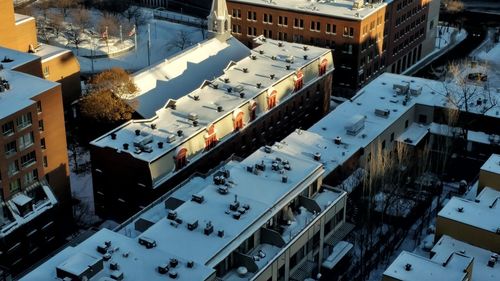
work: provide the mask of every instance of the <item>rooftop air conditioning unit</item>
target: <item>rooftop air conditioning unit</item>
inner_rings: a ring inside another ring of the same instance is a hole
[[[176,258],[172,258],[169,260],[169,264],[171,268],[175,268],[178,264],[179,263],[177,259]]]
[[[147,145],[142,146],[142,150],[145,152],[151,153],[153,150],[153,149],[152,145],[149,144]]]
[[[212,233],[213,233],[214,229],[213,226],[210,221],[206,224],[206,227],[204,229],[204,234],[208,236],[209,235]]]
[[[390,110],[388,109],[375,109],[375,115],[380,117],[387,118],[388,118],[390,114]]]
[[[169,135],[168,137],[167,135],[166,141],[167,143],[171,143],[175,141],[176,140],[176,136],[174,135]]]
[[[422,87],[418,87],[413,89],[411,87],[410,90],[410,94],[414,96],[418,96],[420,95],[422,91]]]
[[[194,121],[198,120],[198,114],[196,113],[189,113],[188,115],[188,119],[192,121]]]
[[[134,146],[141,147],[153,142],[153,135],[145,132],[141,132],[140,135],[135,137],[133,142]]]
[[[167,219],[171,220],[175,220],[177,217],[177,212],[173,210],[168,210]]]
[[[362,115],[356,115],[351,118],[346,126],[345,125],[346,133],[349,135],[356,136],[360,131],[364,129],[365,123],[365,117]]]
[[[396,94],[401,95],[406,95],[408,93],[409,89],[409,85],[393,84],[393,90],[394,90]]]
[[[144,246],[149,249],[156,247],[156,241],[150,238],[146,237],[143,236],[138,239],[139,244]]]
[[[167,274],[169,270],[169,268],[168,264],[165,264],[157,267],[157,271],[161,274]]]
[[[196,229],[198,226],[198,220],[194,220],[196,221],[187,224],[187,226],[188,230],[192,231]]]
[[[201,204],[201,202],[202,204],[204,200],[204,196],[203,195],[193,194],[192,197],[191,201],[193,201]]]

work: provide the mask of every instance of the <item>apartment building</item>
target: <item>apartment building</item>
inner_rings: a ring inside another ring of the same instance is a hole
[[[488,187],[500,191],[500,154],[492,154],[488,160],[484,164],[481,168],[479,173],[478,192],[479,193],[484,189],[482,188]]]
[[[388,64],[387,57],[387,49],[390,44],[388,36],[389,29],[388,25],[387,4],[380,1],[376,3],[365,4],[364,1],[350,1],[346,0],[328,1],[279,0],[273,1],[228,0],[228,7],[232,17],[232,34],[242,42],[251,45],[254,37],[263,35],[267,38],[283,41],[303,43],[332,49],[336,66],[334,77],[334,86],[336,95],[352,96],[355,92],[384,71]]]
[[[498,253],[500,250],[500,226],[498,218],[500,214],[500,206],[499,204],[500,192],[486,186],[479,194],[474,201],[460,198],[454,197],[444,206],[438,214],[436,221],[436,241],[443,235],[447,235],[466,243]]]
[[[261,37],[256,40],[260,46],[250,51],[244,59],[230,63],[219,77],[204,81],[199,88],[185,96],[173,97],[150,119],[130,121],[91,142],[91,153],[96,211],[100,216],[123,220],[147,205],[196,171],[206,171],[233,154],[244,156],[264,144],[272,143],[288,134],[298,127],[311,125],[328,111],[333,63],[331,50],[294,43],[279,42]],[[214,44],[209,40],[202,43]]]
[[[78,246],[64,250],[20,280],[48,280],[57,277],[87,278],[91,280],[101,280],[106,277],[120,276],[135,280],[163,280],[168,277],[181,280],[302,280],[315,276],[320,270],[322,261],[326,260],[336,242],[329,242],[345,223],[346,192],[322,185],[323,164],[312,156],[290,153],[278,144],[262,147],[244,160],[231,159],[208,175],[192,177],[125,222],[114,232],[102,230]]]
[[[435,262],[424,257],[405,251],[403,251],[383,273],[382,281],[417,281],[421,280],[436,281],[444,280],[455,281],[464,281],[473,280],[471,278],[473,267],[473,258],[459,253],[451,253],[445,261],[441,263]]]
[[[63,95],[63,101],[66,108],[73,102],[80,97],[81,93],[80,76],[80,66],[74,54],[69,50],[45,44],[39,43],[37,39],[37,33],[35,21],[33,17],[14,13],[13,0],[0,0],[0,40],[0,47],[17,51],[23,53],[29,53],[39,58],[39,60],[33,60],[29,68],[23,67],[17,70],[52,81],[60,83]],[[4,64],[11,63],[18,64],[13,57],[3,54],[0,63]]]
[[[3,68],[0,72],[0,184],[1,188],[0,233],[0,263],[13,272],[24,270],[27,266],[58,246],[64,235],[58,220],[71,218],[71,200],[69,186],[69,176],[61,88],[60,84],[23,73]],[[22,55],[18,61],[24,60]]]

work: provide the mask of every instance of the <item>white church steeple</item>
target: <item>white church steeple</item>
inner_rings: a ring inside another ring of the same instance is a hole
[[[210,15],[207,17],[208,21],[208,31],[218,34],[226,34],[231,32],[231,17],[228,12],[227,6],[225,0],[213,0]]]

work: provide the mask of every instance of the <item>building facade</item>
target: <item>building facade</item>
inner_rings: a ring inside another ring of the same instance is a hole
[[[65,220],[67,227],[71,219],[71,196],[69,186],[69,175],[61,89],[59,84],[19,72],[3,69],[0,73],[1,80],[0,89],[0,123],[1,127],[0,144],[0,168],[1,202],[0,263],[13,272],[18,272],[39,259],[59,245],[67,232],[62,229],[61,220]]]
[[[81,96],[80,73],[80,66],[74,54],[69,50],[45,44],[39,43],[37,39],[37,33],[35,21],[33,17],[14,13],[13,1],[9,0],[0,0],[0,9],[2,12],[0,15],[0,47],[15,50],[24,53],[30,53],[41,58],[35,65],[31,65],[29,69],[22,68],[18,70],[33,75],[52,81],[60,83],[62,88],[63,100],[65,108]],[[5,59],[13,59],[6,56],[1,56]]]

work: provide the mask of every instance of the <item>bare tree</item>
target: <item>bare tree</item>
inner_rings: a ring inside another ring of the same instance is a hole
[[[75,7],[78,6],[78,5],[80,1],[76,0],[52,0],[52,5],[60,10],[60,11],[64,18],[66,18],[69,14],[70,9]]]
[[[191,39],[190,38],[190,34],[185,30],[180,30],[177,32],[177,36],[170,41],[167,45],[167,49],[177,48],[181,50],[182,50],[191,45],[192,43]]]
[[[138,15],[140,16],[142,12],[141,13],[141,8],[137,6],[130,6],[129,8],[125,10],[122,14],[128,21],[130,24],[134,18],[135,19]]]
[[[56,38],[57,38],[63,29],[65,29],[64,17],[62,15],[58,14],[50,14],[49,16],[50,26],[52,29]]]
[[[25,15],[32,16],[34,15],[33,11],[33,7],[30,5],[22,5],[24,6],[16,7],[15,8],[15,12],[21,14]]]
[[[51,7],[51,2],[48,0],[45,0],[41,1],[37,1],[35,4],[35,8],[39,11],[40,11],[45,21],[46,20],[48,19],[49,10]]]
[[[83,29],[87,29],[91,27],[91,19],[89,10],[81,6],[80,6],[71,13],[72,23],[77,26],[81,27]]]
[[[206,21],[203,19],[198,19],[197,22],[198,28],[200,31],[202,35],[202,39],[206,39],[208,30],[206,25]]]
[[[438,92],[444,96],[446,102],[445,106],[457,111],[453,112],[450,120],[458,124],[461,132],[458,137],[462,139],[464,145],[467,143],[469,130],[476,119],[467,120],[459,116],[464,113],[468,114],[484,115],[494,108],[498,107],[498,99],[492,91],[488,81],[488,65],[468,60],[464,61],[449,63],[447,76],[443,82],[443,90]]]
[[[109,13],[105,13],[101,19],[99,23],[99,29],[101,33],[105,32],[107,29],[108,35],[108,36],[112,34],[115,35],[118,33],[120,23],[117,17]]]
[[[77,55],[79,54],[79,48],[80,44],[84,42],[85,40],[83,36],[84,34],[84,30],[81,26],[72,25],[68,30],[66,33],[66,36],[65,36],[68,41],[68,43],[73,45],[76,49]]]

